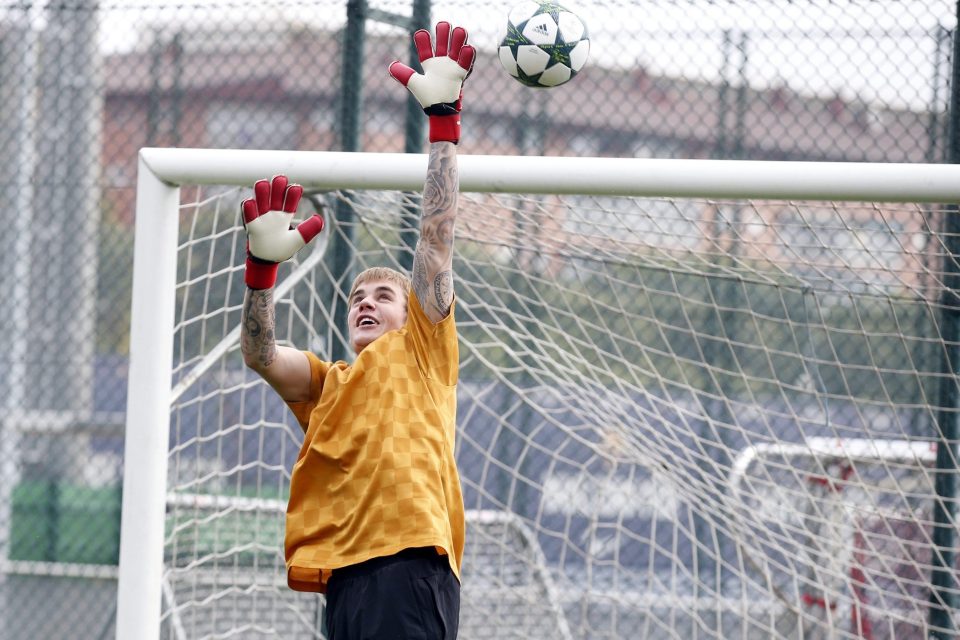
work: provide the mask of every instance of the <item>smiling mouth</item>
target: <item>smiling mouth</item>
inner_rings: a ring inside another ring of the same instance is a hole
[[[357,323],[357,327],[361,328],[366,327],[375,326],[378,324],[373,318],[367,317],[362,317]]]

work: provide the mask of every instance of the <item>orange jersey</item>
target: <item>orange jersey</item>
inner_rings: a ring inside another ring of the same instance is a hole
[[[324,591],[331,570],[412,547],[435,547],[447,556],[454,573],[459,577],[465,534],[463,497],[454,455],[455,418],[459,352],[453,310],[440,322],[434,325],[423,312],[414,294],[409,292],[406,324],[401,329],[387,332],[363,349],[353,364],[324,362],[307,352],[311,370],[310,401],[288,404],[305,431],[305,440],[293,469],[287,513],[285,544],[289,586],[297,591]]]

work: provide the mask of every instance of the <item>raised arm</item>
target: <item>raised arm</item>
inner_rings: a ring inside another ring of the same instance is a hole
[[[413,36],[423,73],[417,73],[410,67],[396,60],[389,67],[390,74],[408,89],[429,117],[430,154],[424,190],[420,234],[415,252],[412,277],[413,291],[427,316],[435,323],[448,316],[453,300],[453,251],[454,229],[458,207],[459,184],[456,157],[456,146],[460,138],[460,114],[462,103],[462,84],[472,69],[476,53],[473,47],[466,44],[467,32],[461,27],[452,28],[448,22],[439,22],[436,27],[435,48],[428,30],[419,30]]]
[[[310,367],[306,355],[300,350],[276,344],[275,333],[275,310],[273,298],[273,288],[258,290],[248,288],[244,299],[241,329],[241,350],[245,364],[263,377],[277,392],[283,400],[290,402],[300,402],[309,399],[310,381]]]
[[[306,354],[296,349],[276,345],[275,333],[275,310],[273,294],[279,263],[290,258],[322,230],[324,221],[316,214],[293,229],[291,222],[302,193],[300,185],[289,185],[285,176],[276,176],[272,181],[260,180],[254,186],[254,198],[242,202],[242,213],[248,239],[245,279],[248,288],[245,295],[241,323],[241,351],[246,365],[259,373],[278,393],[285,401],[294,402],[307,400],[309,396],[310,368]]]
[[[435,323],[447,316],[453,301],[453,252],[455,225],[458,208],[458,177],[456,153],[456,146],[448,142],[431,143],[427,174],[423,195],[423,207],[419,237],[414,256],[412,279],[413,290],[427,316]]]

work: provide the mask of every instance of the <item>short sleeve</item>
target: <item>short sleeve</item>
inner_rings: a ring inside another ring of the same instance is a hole
[[[455,316],[456,298],[451,304],[449,314],[435,324],[427,317],[414,293],[410,292],[408,299],[407,333],[414,347],[418,361],[425,375],[436,382],[446,385],[455,385],[458,379],[459,363],[458,336],[456,331]]]
[[[308,427],[310,416],[318,401],[322,392],[323,382],[327,372],[331,368],[331,363],[320,360],[316,355],[311,352],[304,351],[309,361],[311,376],[309,394],[309,399],[304,401],[286,403],[298,421],[305,433]]]

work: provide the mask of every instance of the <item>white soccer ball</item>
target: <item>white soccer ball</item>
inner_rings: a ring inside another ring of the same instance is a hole
[[[499,58],[503,66],[511,76],[527,86],[546,88],[562,85],[574,77],[584,66],[588,58],[590,43],[585,23],[574,13],[555,2],[547,0],[523,0],[512,7],[507,16],[506,33],[501,40],[499,48]]]

